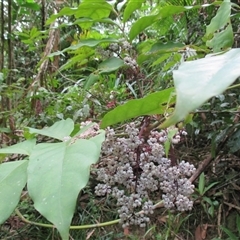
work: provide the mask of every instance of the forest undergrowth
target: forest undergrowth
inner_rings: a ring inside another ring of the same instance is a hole
[[[116,240],[236,240],[240,239],[240,128],[239,67],[240,57],[239,18],[240,7],[237,1],[207,1],[117,0],[110,1],[100,0],[65,1],[1,0],[0,7],[0,159],[0,239],[27,240]]]
[[[192,164],[197,168],[205,164],[204,171],[199,178],[194,177],[193,182],[195,188],[192,194],[193,206],[191,210],[184,212],[173,210],[166,210],[163,204],[159,204],[151,215],[145,226],[122,226],[122,224],[115,224],[103,227],[87,228],[91,224],[96,224],[105,222],[109,222],[109,220],[118,219],[119,214],[116,210],[119,206],[117,199],[110,195],[103,197],[96,195],[96,188],[98,180],[96,180],[96,169],[101,169],[104,163],[100,162],[94,166],[89,183],[80,193],[72,222],[72,225],[86,225],[86,229],[70,230],[70,239],[143,239],[172,239],[176,240],[193,239],[199,240],[206,239],[237,239],[239,232],[239,208],[240,180],[239,173],[240,167],[238,154],[231,154],[224,152],[224,148],[219,153],[213,161],[210,161],[211,151],[211,142],[206,137],[206,133],[202,132],[191,136],[192,126],[187,126],[189,133],[176,144],[169,154],[169,159],[175,159],[179,162],[183,160]],[[58,232],[54,229],[35,226],[26,222],[18,215],[15,212],[1,227],[1,239],[40,239],[60,239]],[[23,191],[20,204],[18,208],[23,217],[33,222],[43,223],[47,223],[45,219],[31,206],[33,203],[29,197],[27,192]],[[154,191],[153,196],[153,201],[159,199],[159,191]],[[103,178],[102,172],[99,179]],[[101,187],[97,191],[105,189]],[[124,184],[124,178],[121,182]],[[7,161],[11,161],[10,157]]]

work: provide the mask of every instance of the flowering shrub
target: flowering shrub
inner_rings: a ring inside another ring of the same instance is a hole
[[[164,205],[167,209],[176,209],[179,211],[184,211],[191,210],[193,205],[190,196],[194,192],[194,187],[188,179],[195,171],[195,167],[187,162],[183,161],[176,165],[173,164],[170,159],[164,157],[165,153],[163,144],[167,140],[168,130],[158,131],[154,130],[150,131],[149,136],[143,136],[138,127],[138,123],[132,122],[126,125],[124,133],[118,134],[111,128],[107,128],[106,134],[106,138],[102,146],[101,158],[97,172],[97,180],[101,182],[95,188],[96,195],[100,196],[111,195],[117,200],[118,212],[123,227],[131,225],[138,225],[144,228],[149,219],[148,215],[153,213],[153,209],[152,193],[158,191],[162,192],[162,198]],[[186,133],[185,131],[179,130],[171,140],[172,144],[177,144]],[[140,210],[142,214],[137,214]]]

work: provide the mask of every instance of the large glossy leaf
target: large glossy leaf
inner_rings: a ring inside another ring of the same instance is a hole
[[[0,153],[15,154],[13,153],[19,154],[30,155],[36,143],[36,139],[30,139],[11,146],[1,149],[0,148]]]
[[[28,128],[30,133],[39,134],[46,136],[47,136],[61,140],[62,140],[66,137],[70,136],[70,135],[74,128],[74,124],[73,120],[69,119],[65,119],[67,120],[62,120],[57,122],[53,125],[51,127],[40,129]]]
[[[96,163],[100,154],[101,144],[104,139],[104,131],[100,135],[88,140],[81,139],[77,140],[71,144],[69,142],[53,143],[45,143],[37,145],[33,153],[30,157],[28,172],[28,187],[29,193],[34,202],[35,208],[45,217],[57,227],[61,235],[62,239],[68,239],[70,223],[75,209],[76,200],[81,189],[85,187],[89,178],[91,164]]]
[[[124,66],[124,61],[116,57],[112,57],[104,61],[100,64],[99,65],[98,67],[99,73],[109,73],[115,71],[121,67]]]
[[[123,22],[126,22],[130,17],[133,12],[141,7],[142,3],[146,1],[144,0],[137,0],[139,1],[133,0],[129,0],[127,3],[126,7],[123,14]]]
[[[177,98],[176,107],[174,112],[172,116],[167,119],[161,126],[163,129],[178,122],[182,120],[192,111],[198,108],[206,101],[210,98],[219,94],[223,92],[230,85],[240,76],[240,70],[239,66],[240,60],[240,49],[233,49],[228,52],[216,55],[212,55],[202,59],[189,62],[185,62],[180,66],[178,70],[174,71],[173,76],[176,90]]]
[[[106,114],[103,118],[101,124],[101,128],[105,128],[110,125],[118,123],[129,119],[143,115],[161,114],[165,111],[167,107],[167,103],[174,99],[170,99],[171,95],[173,91],[173,88],[168,88],[170,89],[163,90],[149,95],[144,98],[140,99],[136,99],[128,101],[126,104],[119,106],[114,109]]]
[[[1,224],[7,219],[8,219],[16,207],[20,199],[21,194],[22,190],[26,184],[27,178],[27,170],[28,162],[27,160],[23,160],[21,161],[9,162],[1,164],[0,165],[0,200],[0,224]]]

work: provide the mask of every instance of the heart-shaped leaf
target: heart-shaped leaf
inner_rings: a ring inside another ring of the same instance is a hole
[[[35,208],[45,217],[57,227],[63,239],[68,239],[70,223],[73,215],[77,198],[80,190],[86,186],[89,178],[91,164],[96,163],[100,154],[101,144],[104,140],[104,131],[97,136],[89,140],[79,139],[72,143],[67,142],[55,143],[46,143],[38,144],[31,155],[30,158],[28,170],[28,187],[29,193],[34,202]]]

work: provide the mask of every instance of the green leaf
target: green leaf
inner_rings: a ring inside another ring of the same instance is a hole
[[[110,14],[113,9],[111,5],[104,0],[96,0],[94,1],[90,0],[85,0],[79,5],[78,9],[75,14],[75,18],[79,18],[86,17],[90,18],[94,20],[98,19],[105,18],[109,17]],[[92,23],[88,22],[89,23],[79,23],[79,25],[84,29],[89,29],[87,28],[91,27]]]
[[[222,226],[219,227],[229,236],[231,240],[237,240],[240,238],[237,236],[232,232],[228,229]]]
[[[176,42],[170,42],[164,43],[160,42],[156,42],[151,48],[152,49],[148,52],[151,53],[157,52],[158,54],[161,53],[175,52],[183,49],[185,46],[184,44]]]
[[[35,3],[24,3],[26,4],[22,4],[21,7],[24,7],[37,11],[41,9],[40,5],[39,5]]]
[[[102,119],[101,128],[105,128],[108,126],[136,117],[143,115],[162,114],[167,108],[167,104],[169,101],[173,91],[173,88],[169,88],[149,95],[144,98],[140,99],[136,99],[128,101],[126,104],[119,106],[114,109],[106,114]],[[173,100],[172,98],[171,101]]]
[[[215,32],[224,27],[229,22],[231,11],[231,4],[232,3],[224,1],[226,2],[222,2],[222,3],[215,16],[216,17],[213,17],[210,23],[207,27],[206,30],[206,34],[207,36],[210,35]]]
[[[171,145],[172,139],[177,132],[179,130],[175,129],[171,129],[173,130],[169,130],[168,134],[167,139],[164,143],[165,152],[167,159],[168,157],[169,152]]]
[[[193,111],[199,107],[205,102],[212,97],[220,94],[240,76],[240,69],[238,65],[240,61],[240,49],[233,49],[229,51],[221,54],[210,55],[202,59],[189,62],[185,62],[180,65],[179,69],[173,72],[174,83],[175,85],[177,97],[176,106],[173,115],[168,118],[160,127],[165,128],[175,124],[180,121],[181,121],[192,111]]]
[[[204,173],[201,173],[200,177],[199,178],[198,188],[200,195],[203,195],[204,194],[205,182],[205,178]]]
[[[0,224],[4,223],[6,219],[8,219],[16,207],[20,199],[21,194],[22,190],[26,184],[27,178],[27,170],[28,162],[27,160],[23,160],[21,161],[9,162],[1,164],[0,165],[0,200],[1,198],[0,205]]]
[[[155,22],[158,19],[158,15],[151,15],[149,16],[145,16],[136,21],[132,26],[129,33],[129,37],[131,41],[140,33]]]
[[[123,14],[123,22],[126,22],[130,17],[133,12],[141,7],[142,3],[146,1],[142,0],[137,0],[139,1],[133,0],[129,0],[127,3],[126,7]]]
[[[104,0],[93,0],[95,1],[90,0],[86,0],[80,4],[76,13],[75,12],[75,17],[78,18],[84,17],[88,17],[92,19],[99,19],[108,17],[113,8],[112,7],[111,5]]]
[[[164,148],[167,159],[168,157],[169,152],[171,144],[171,143],[169,139],[167,139],[164,143]]]
[[[208,212],[211,217],[213,217],[215,212],[215,209],[213,205],[212,205],[208,208]]]
[[[218,5],[219,3],[220,2],[215,2],[211,4],[196,5],[194,6],[176,6],[170,5],[162,7],[163,6],[158,7],[158,13],[154,15],[145,16],[137,20],[132,26],[130,30],[129,36],[130,40],[132,40],[140,33],[148,27],[155,23],[155,22],[167,17],[187,11],[192,9],[196,9],[204,7],[208,7],[212,5]]]
[[[46,22],[47,26],[48,25],[55,21],[58,17],[65,16],[70,16],[75,14],[77,10],[77,8],[63,7],[65,8],[62,8],[60,12],[57,14],[52,14],[48,20]]]
[[[99,79],[99,75],[97,75],[93,73],[92,72],[86,80],[85,84],[84,85],[84,89],[88,89]]]
[[[208,40],[206,43],[207,46],[214,49],[213,50],[214,52],[218,52],[222,50],[225,50],[233,45],[234,40],[233,31],[230,21],[231,11],[231,2],[227,1],[226,1],[221,4],[221,5],[217,12],[217,13],[214,18],[212,18],[211,22],[207,27],[206,32],[206,36],[205,36]]]
[[[104,131],[102,131],[100,135],[88,140],[80,139],[71,144],[67,142],[55,143],[44,143],[37,145],[30,157],[28,171],[28,187],[29,193],[34,202],[35,208],[45,217],[56,226],[61,235],[62,239],[69,239],[69,229],[74,211],[78,195],[81,189],[85,187],[89,180],[90,168],[91,164],[96,163],[99,157],[101,148],[101,144],[104,139]]]
[[[239,149],[240,151],[240,129],[238,129],[231,135],[230,135],[227,141],[227,146],[229,149],[230,153],[234,153],[238,151]]]
[[[52,126],[47,128],[41,129],[28,128],[30,133],[40,134],[46,136],[58,139],[62,141],[66,137],[70,136],[70,135],[74,128],[74,122],[70,119],[65,119],[67,120],[62,120],[57,122],[53,125]]]
[[[84,46],[80,48],[82,49],[78,49],[78,53],[77,51],[76,56],[71,57],[66,63],[61,66],[59,70],[61,71],[69,68],[73,66],[74,65],[80,66],[85,64],[87,63],[89,58],[95,53],[94,49],[90,48],[86,46]],[[51,54],[51,56],[56,55],[60,55],[58,54],[62,52],[59,52]]]
[[[93,47],[94,47],[102,43],[118,43],[118,40],[110,38],[106,38],[108,39],[103,39],[99,40],[93,39],[81,40],[80,43],[76,44],[64,49],[63,51],[59,51],[48,55],[48,57],[56,56],[62,54],[63,54],[63,52],[71,51],[72,50],[74,51],[84,46]]]
[[[0,153],[15,154],[13,153],[19,154],[30,155],[33,149],[36,144],[36,139],[34,138],[35,139],[30,139],[19,143],[5,148],[0,149]]]
[[[209,197],[203,196],[202,200],[203,198],[203,201],[207,202],[211,207],[213,204],[213,203],[211,199]]]
[[[132,26],[129,34],[130,40],[132,40],[141,32],[158,20],[168,17],[175,14],[181,13],[188,10],[192,8],[193,7],[174,6],[170,5],[172,6],[165,6],[160,8],[158,14],[147,16],[145,16],[136,21]]]
[[[236,217],[236,223],[238,232],[240,235],[240,216],[238,213]]]
[[[209,190],[214,186],[218,184],[218,182],[214,182],[212,183],[206,187],[205,186],[204,193],[205,193]]]
[[[111,57],[104,61],[100,64],[99,63],[98,69],[100,74],[105,73],[109,73],[115,71],[121,67],[124,66],[124,61],[120,59],[115,57]]]

